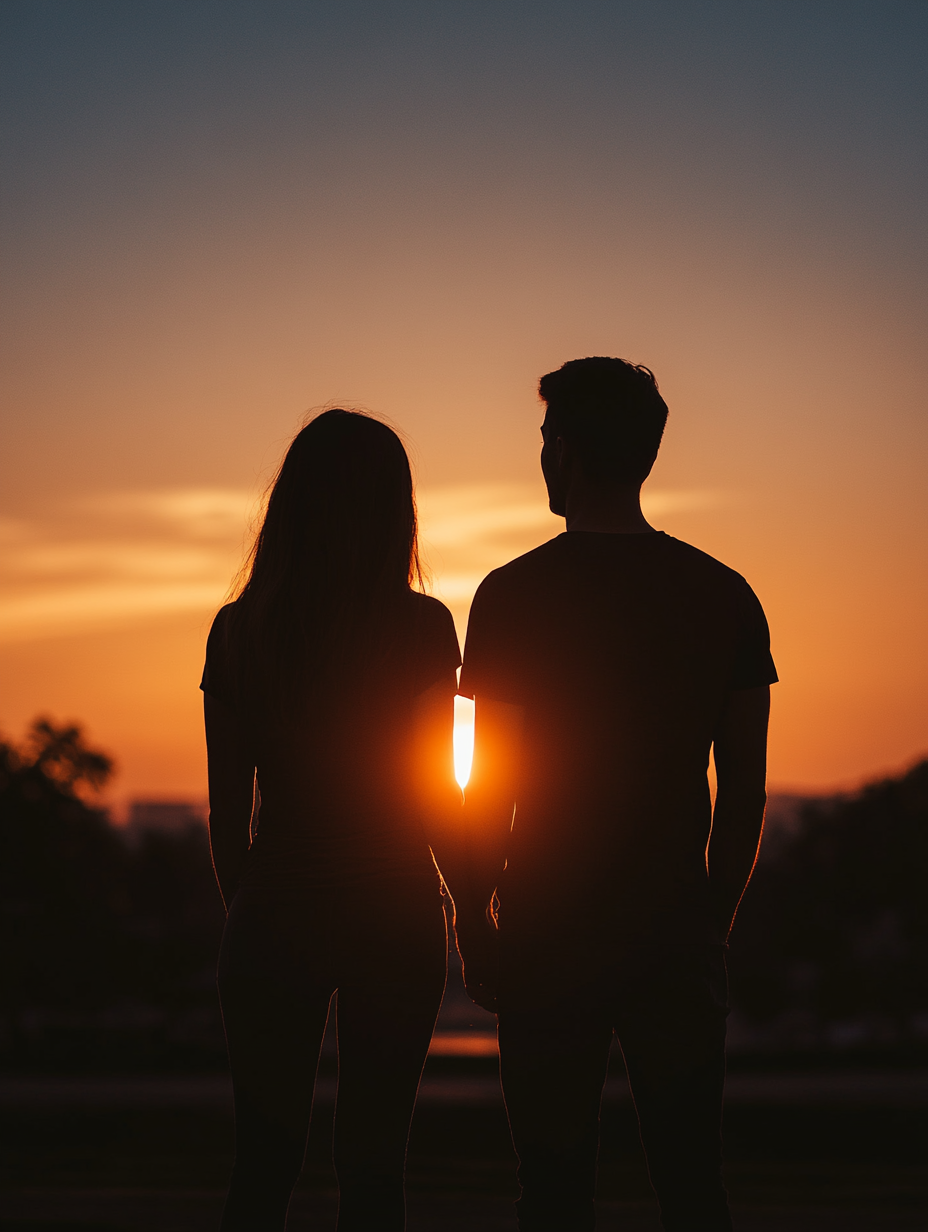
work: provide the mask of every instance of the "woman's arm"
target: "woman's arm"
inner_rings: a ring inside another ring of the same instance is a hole
[[[204,707],[208,760],[209,800],[209,835],[214,869],[222,898],[227,910],[242,875],[251,840],[251,822],[255,797],[255,759],[235,711],[204,692]]]

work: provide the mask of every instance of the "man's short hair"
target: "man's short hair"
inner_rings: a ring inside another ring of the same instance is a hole
[[[653,466],[660,444],[668,412],[653,374],[648,368],[616,358],[591,357],[566,362],[561,368],[542,377],[539,384],[539,395],[546,404],[545,435],[560,436],[576,449],[583,472],[590,479],[611,483],[643,482]]]

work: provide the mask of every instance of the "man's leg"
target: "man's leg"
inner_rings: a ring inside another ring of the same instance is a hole
[[[628,1072],[652,1183],[660,1201],[662,1223],[667,1232],[730,1232],[732,1225],[721,1177],[721,1122],[725,1061],[724,1052],[727,985],[722,947],[707,947],[706,951],[669,954],[633,965],[617,982],[615,1021]]]
[[[593,995],[578,995],[570,1000],[551,1005],[541,993],[530,1009],[507,1007],[503,998],[498,1016],[501,1077],[514,1144],[519,1160],[518,1177],[523,1191],[517,1209],[521,1232],[587,1232],[595,1226],[594,1197],[599,1137],[599,1112],[613,1030],[606,1013]]]

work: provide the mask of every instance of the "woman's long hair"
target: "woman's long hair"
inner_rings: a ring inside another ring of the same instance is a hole
[[[410,465],[404,446],[392,428],[361,412],[333,408],[318,415],[295,436],[273,484],[262,525],[245,567],[246,579],[233,609],[232,647],[240,698],[267,719],[292,718],[318,686],[342,687],[363,673],[389,645],[392,614],[422,575],[417,546],[417,522]]]

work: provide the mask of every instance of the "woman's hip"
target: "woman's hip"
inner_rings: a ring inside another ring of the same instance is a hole
[[[271,881],[243,885],[232,899],[223,935],[219,963],[220,986],[231,981],[294,981],[334,988],[344,981],[443,983],[447,956],[446,923],[437,879],[417,876],[361,885],[332,887],[276,885]]]

